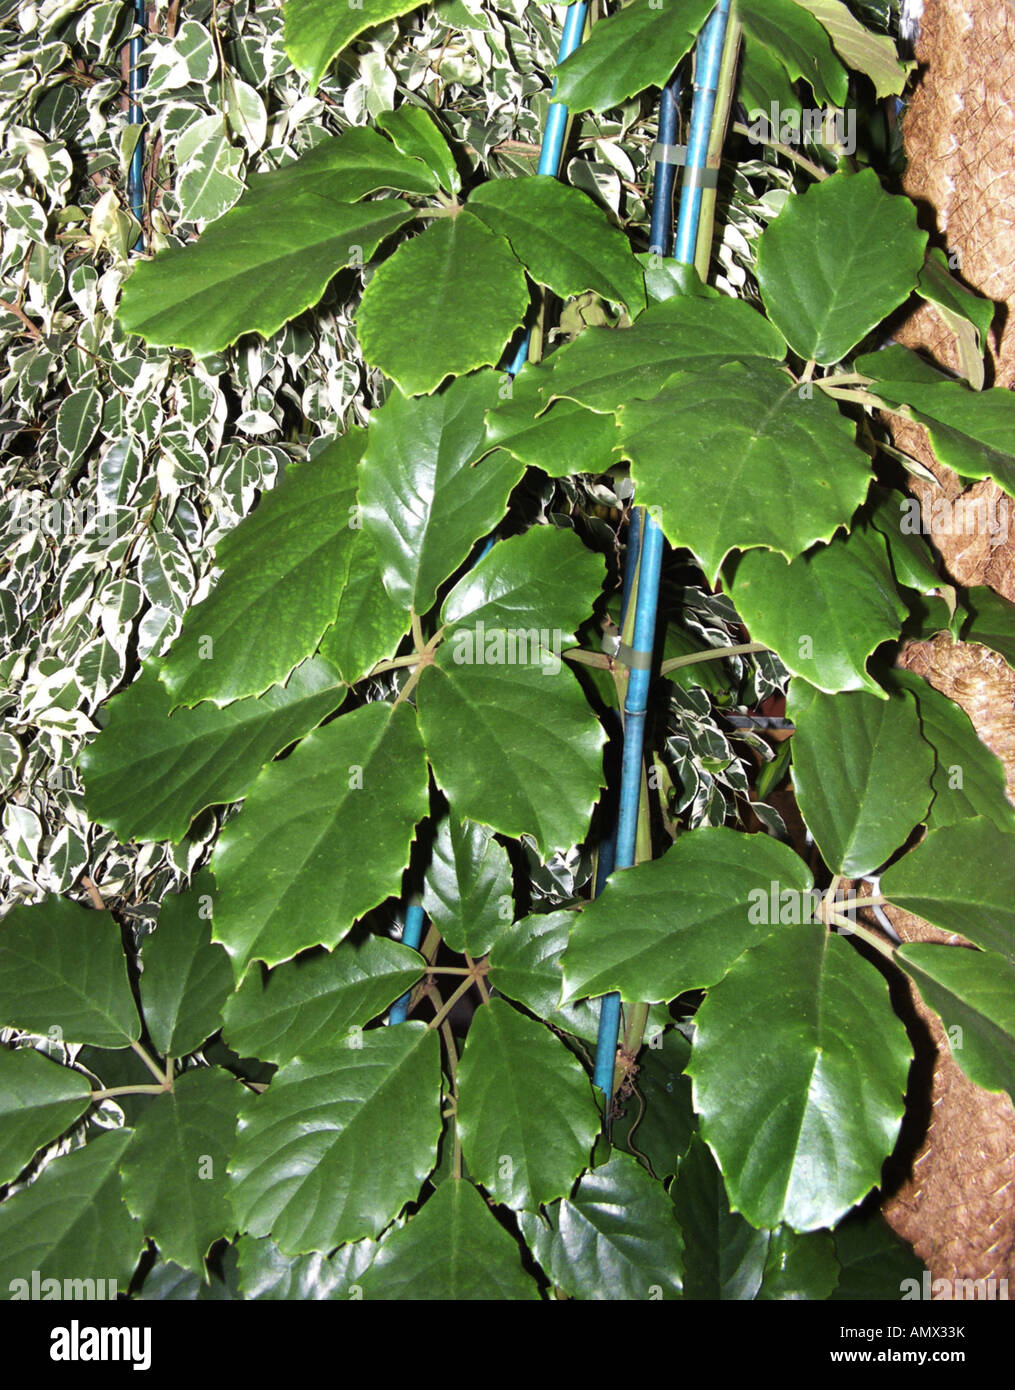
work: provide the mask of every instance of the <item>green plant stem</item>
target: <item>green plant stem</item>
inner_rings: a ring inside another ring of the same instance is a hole
[[[857,936],[875,949],[888,960],[894,960],[895,948],[881,939],[874,932],[859,924],[851,922],[834,911],[829,918],[832,924],[844,930],[844,934],[851,934]]]
[[[466,994],[473,984],[474,977],[470,971],[469,977],[460,984],[440,1007],[435,1017],[427,1027],[433,1028],[441,1025],[445,1020],[456,1003]]]
[[[163,1094],[170,1088],[164,1085],[127,1085],[91,1091],[91,1101],[98,1101],[121,1095]]]
[[[742,29],[736,18],[731,16],[727,26],[717,86],[714,117],[710,131],[705,166],[710,169],[719,169],[721,162],[721,152],[726,138],[738,64]],[[706,187],[701,190],[701,207],[694,262],[696,271],[703,283],[707,282],[714,230],[717,188]]]
[[[131,1042],[130,1046],[151,1073],[160,1084],[161,1089],[171,1089],[171,1082],[167,1074],[162,1071],[141,1045],[139,1042]]]
[[[769,651],[770,649],[765,643],[749,642],[725,647],[711,648],[667,660],[663,662],[660,668],[660,674],[666,674],[670,671],[709,660],[716,660],[734,656]]]
[[[829,177],[829,172],[802,155],[790,146],[775,140],[761,137],[753,132],[751,128],[745,124],[738,122],[734,122],[731,127],[734,132],[747,136],[778,152],[807,172],[817,180],[823,180]]]

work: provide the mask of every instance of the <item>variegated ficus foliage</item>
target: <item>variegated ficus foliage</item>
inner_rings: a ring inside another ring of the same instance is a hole
[[[1012,396],[984,387],[981,350],[993,307],[967,291],[876,171],[893,167],[876,121],[905,85],[889,1],[737,0],[731,34],[742,44],[707,279],[647,251],[646,204],[657,89],[692,51],[711,0],[641,0],[601,7],[580,50],[555,68],[563,8],[496,0],[147,4],[143,21],[121,0],[23,0],[3,7],[0,71],[4,483],[0,764],[7,910],[0,928],[0,1297],[26,1297],[32,1281],[106,1279],[145,1298],[892,1298],[917,1264],[879,1222],[875,1189],[900,1132],[911,1050],[884,974],[905,971],[948,1025],[959,1063],[981,1087],[1011,1091],[1015,1064],[1013,822],[1000,768],[957,707],[891,663],[903,637],[948,629],[1015,656],[1011,610],[992,594],[948,588],[906,505],[904,458],[879,448],[880,410],[920,420],[942,463],[1015,493]],[[612,816],[630,630],[617,627],[633,497],[667,536],[638,863],[592,891]],[[959,338],[968,380],[953,379],[885,339],[884,321],[914,293],[933,303]],[[601,996],[619,991],[627,1027],[606,1129],[588,1069]],[[900,947],[844,893],[864,880],[867,897],[909,908],[971,944]],[[532,172],[554,77],[574,117],[560,181]],[[772,109],[860,114],[855,142],[833,121],[809,122],[804,139],[749,122]],[[419,894],[430,925],[419,951],[398,940],[405,904]],[[131,42],[140,39],[142,130],[126,96]],[[528,363],[511,379],[504,351],[533,322]],[[126,175],[140,138],[144,179],[133,217]]]

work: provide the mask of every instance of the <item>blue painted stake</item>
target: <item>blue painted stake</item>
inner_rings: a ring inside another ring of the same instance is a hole
[[[652,518],[643,513],[644,535],[642,540],[632,659],[625,705],[625,725],[615,867],[626,868],[633,865],[642,774],[644,733],[664,542],[661,530]],[[701,204],[700,170],[705,168],[731,0],[720,0],[699,36],[690,132],[674,254],[678,262],[694,263]],[[601,1089],[608,1103],[612,1091],[620,1022],[620,996],[616,993],[604,996],[600,1014],[593,1083]]]
[[[128,176],[128,193],[131,213],[139,223],[143,223],[144,205],[143,173],[144,135],[140,133],[132,155]],[[129,93],[129,116],[131,124],[141,125],[143,118],[139,100],[141,89],[143,85],[143,72],[140,63],[143,41],[142,33],[131,38],[130,49]],[[136,18],[143,31],[146,23],[145,0],[135,0]],[[144,250],[144,240],[142,231],[133,249]]]
[[[417,901],[413,901],[406,909],[404,930],[402,936],[402,943],[417,950],[421,947],[425,919],[422,905]],[[407,1016],[410,997],[410,992],[406,992],[392,1005],[389,1015],[389,1024],[394,1025],[404,1022]]]

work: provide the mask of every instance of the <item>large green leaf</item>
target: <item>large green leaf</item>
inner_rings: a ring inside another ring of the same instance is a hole
[[[813,16],[793,0],[737,0],[737,15],[744,27],[745,34],[767,48],[792,81],[802,77],[808,82],[822,106],[842,106],[846,101],[848,90],[848,76],[832,49],[829,36]]]
[[[885,539],[872,527],[859,526],[846,536],[836,535],[831,542],[785,563],[774,551],[751,550],[739,560],[729,594],[753,639],[772,647],[792,674],[801,676],[825,692],[865,689],[881,698],[883,690],[866,672],[866,658],[884,641],[897,637],[907,612],[892,577]]]
[[[365,291],[357,316],[357,330],[365,360],[391,377],[406,394],[432,393],[449,374],[459,375],[499,361],[509,338],[523,320],[530,299],[523,270],[505,238],[490,231],[478,218],[465,211],[454,217],[437,218],[422,234],[401,246],[375,273]]]
[[[140,1022],[130,990],[119,928],[108,913],[91,911],[65,899],[50,898],[40,905],[14,908],[0,924],[0,1023],[45,1035],[56,1041],[91,1044],[103,1048],[123,1048],[140,1038]]]
[[[762,1284],[758,1294],[758,1300],[769,1301],[803,1300],[814,1301],[828,1299],[837,1285],[840,1270],[831,1233],[825,1230],[797,1233],[785,1224],[771,1231]]]
[[[899,61],[895,42],[889,35],[875,33],[857,20],[842,0],[795,0],[819,21],[828,34],[836,51],[849,67],[867,76],[872,81],[878,98],[900,94],[914,65]]]
[[[520,1301],[538,1299],[537,1285],[522,1269],[518,1247],[471,1182],[455,1178],[441,1183],[432,1197],[400,1230],[393,1231],[382,1244],[372,1264],[361,1280],[363,1298],[370,1300],[469,1301],[505,1300]]]
[[[800,810],[830,871],[853,879],[872,872],[890,858],[926,814],[932,798],[931,780],[935,765],[933,748],[922,736],[915,701],[908,697],[881,700],[862,692],[828,696],[799,680],[791,683],[786,714],[796,727],[792,742],[794,786]]]
[[[326,628],[334,621],[347,577],[354,536],[356,467],[366,441],[363,432],[355,429],[309,462],[289,466],[284,481],[263,497],[255,512],[219,542],[215,561],[225,572],[207,600],[190,610],[160,674],[175,704],[193,705],[207,698],[221,705],[245,696],[258,695],[288,678],[295,665],[314,652]]]
[[[1015,809],[1007,798],[1004,764],[979,738],[975,728],[964,710],[915,672],[893,668],[889,673],[892,685],[910,691],[917,702],[922,732],[935,751],[936,764],[932,780],[934,798],[927,820],[928,829],[934,829],[980,815],[987,816],[1001,831],[1015,831]]]
[[[498,451],[482,458],[489,448],[485,438],[484,413],[497,398],[498,378],[494,372],[483,372],[453,381],[443,392],[425,399],[408,399],[396,390],[373,416],[361,469],[359,499],[364,531],[376,552],[384,587],[394,602],[421,615],[432,607],[438,587],[465,561],[473,544],[502,519],[510,493],[524,468],[506,452]]]
[[[771,318],[798,355],[825,365],[835,363],[907,298],[917,281],[923,262],[927,235],[917,227],[916,208],[908,198],[885,194],[873,169],[850,175],[839,173],[790,198],[780,214],[763,233],[758,244],[758,278],[763,300]]]
[[[898,1301],[906,1278],[920,1281],[924,1270],[923,1264],[887,1224],[878,1210],[868,1211],[861,1209],[840,1222],[834,1232],[836,1255],[842,1270],[836,1289],[831,1296],[833,1300],[866,1301]]]
[[[932,830],[923,841],[882,875],[881,892],[894,904],[944,930],[958,934],[986,950],[1002,953],[1015,965],[1015,837],[981,816]]]
[[[346,939],[331,953],[318,953],[279,966],[262,981],[259,972],[250,971],[238,991],[229,999],[224,1012],[224,1040],[241,1056],[253,1056],[279,1065],[305,1053],[345,1043],[352,1028],[362,1027],[385,1010],[420,978],[424,966],[417,953],[408,947],[382,937],[368,935],[359,940]]]
[[[353,684],[363,678],[378,662],[391,657],[410,625],[410,616],[406,609],[390,597],[382,581],[383,572],[372,538],[362,530],[353,546],[347,584],[342,594],[338,616],[325,633],[318,653],[339,671],[343,680]]]
[[[887,983],[845,940],[815,923],[779,930],[744,954],[710,993],[696,1015],[696,1034],[689,1067],[702,1134],[718,1160],[732,1206],[754,1225],[774,1227],[784,1221],[799,1232],[832,1225],[879,1182],[882,1163],[894,1146],[901,1122],[911,1052],[904,1026],[892,1010]]]
[[[544,401],[563,396],[602,413],[612,413],[625,401],[650,399],[676,372],[710,372],[728,362],[758,358],[781,360],[787,347],[779,332],[759,313],[744,302],[729,298],[711,299],[694,296],[676,296],[648,307],[628,330],[592,327],[550,359],[551,372],[540,387]]]
[[[410,156],[368,127],[351,127],[338,135],[321,140],[297,160],[270,172],[252,175],[241,205],[267,209],[272,205],[284,205],[301,194],[310,193],[344,204],[355,203],[368,194],[383,189],[426,195],[435,192],[438,185],[430,170],[414,156]]]
[[[64,1299],[106,1297],[106,1288],[95,1291],[95,1281],[114,1279],[119,1290],[125,1290],[144,1246],[143,1227],[131,1217],[122,1200],[119,1164],[133,1137],[133,1131],[122,1129],[101,1134],[84,1146],[51,1161],[36,1181],[0,1205],[0,1296],[8,1298],[20,1290],[11,1287],[11,1280],[25,1280],[30,1288],[34,1272],[43,1280],[61,1280],[59,1291],[43,1288],[44,1296]]]
[[[608,300],[624,303],[634,316],[645,307],[644,275],[623,232],[611,225],[602,211],[587,195],[546,174],[519,178],[493,180],[481,185],[469,198],[468,208],[494,232],[506,237],[531,278],[564,299],[591,289]]]
[[[222,217],[208,226],[196,244],[165,250],[152,261],[139,261],[125,284],[118,316],[124,328],[153,345],[188,348],[199,356],[221,351],[247,332],[256,331],[267,337],[319,299],[338,269],[367,263],[382,242],[414,216],[412,208],[398,198],[350,205],[309,189],[281,199],[260,198],[248,206],[242,200]]]
[[[426,765],[411,708],[376,702],[352,711],[306,737],[287,759],[266,767],[251,789],[242,814],[228,824],[219,837],[211,866],[219,887],[214,920],[214,938],[227,947],[238,982],[255,958],[273,966],[318,943],[334,948],[358,918],[398,890],[415,826],[428,810]]]
[[[625,1002],[669,1001],[687,990],[710,987],[721,979],[739,955],[778,928],[778,916],[773,920],[772,900],[780,912],[779,892],[789,891],[804,909],[812,882],[806,863],[787,847],[766,834],[747,835],[724,827],[709,827],[681,836],[663,857],[611,875],[599,897],[581,909],[563,958],[563,1002],[618,991]]]
[[[926,427],[937,460],[966,478],[992,477],[1006,493],[1015,497],[1015,395],[1004,386],[976,392],[966,384],[939,372],[907,349],[897,345],[857,358],[856,369],[871,380],[876,397],[894,407],[908,407],[911,416]]]
[[[329,0],[285,0],[285,48],[294,65],[309,78],[311,91],[315,89],[334,57],[364,30],[419,8],[423,0],[358,0],[354,3],[344,4]]]
[[[461,822],[452,814],[441,821],[433,848],[433,857],[427,870],[423,900],[424,909],[451,950],[477,958],[486,954],[499,936],[509,929],[514,915],[511,866],[506,852],[487,827],[468,820]]]
[[[693,44],[712,7],[712,0],[667,0],[663,5],[654,0],[634,0],[622,9],[595,24],[586,42],[557,68],[554,98],[575,110],[604,111],[622,104],[625,100],[651,86],[662,86],[670,80],[673,70]]]
[[[58,1064],[34,1049],[0,1047],[0,1185],[13,1181],[41,1147],[62,1135],[89,1108],[91,1089],[88,1079],[79,1071]]]
[[[522,463],[540,468],[553,478],[579,472],[601,473],[609,464],[620,438],[613,414],[594,412],[567,398],[558,399],[545,410],[545,396],[550,395],[551,367],[527,364],[514,379],[500,404],[486,414],[487,442],[503,447]]]
[[[948,260],[940,247],[928,248],[924,266],[915,289],[918,295],[932,304],[939,316],[952,333],[962,372],[975,390],[982,390],[985,378],[983,352],[995,310],[994,303],[969,289],[951,274]]]
[[[730,363],[710,373],[680,373],[649,401],[624,404],[619,412],[624,453],[630,458],[640,503],[662,508],[661,525],[671,543],[692,548],[712,581],[730,549],[765,545],[791,559],[817,541],[828,541],[864,499],[870,480],[870,460],[854,443],[856,425],[822,394],[803,399],[791,379],[771,364],[754,362],[749,365]]]
[[[172,712],[173,702],[154,667],[147,667],[136,682],[107,704],[108,721],[100,736],[85,748],[79,760],[85,782],[87,809],[92,820],[112,828],[121,840],[183,840],[194,817],[204,808],[240,799],[263,766],[341,705],[348,689],[328,661],[316,658],[298,665],[284,685],[271,686],[260,698],[238,699],[223,709],[209,703]]]
[[[607,574],[604,558],[584,545],[574,531],[552,526],[534,526],[524,533],[502,541],[459,581],[441,607],[441,620],[451,628],[448,640],[455,646],[455,629],[467,624],[493,629],[535,629],[544,634],[553,634],[559,646],[570,643],[578,626],[585,621],[597,600]]]
[[[615,1152],[607,1163],[585,1174],[574,1196],[550,1205],[544,1217],[525,1213],[519,1221],[527,1243],[554,1286],[573,1298],[601,1301],[661,1300],[682,1297],[683,1242],[672,1204],[663,1188],[629,1155]]]
[[[546,1022],[593,1043],[598,1036],[599,1006],[583,1000],[562,1009],[558,1007],[562,983],[560,960],[576,915],[569,909],[550,913],[535,913],[518,922],[493,945],[490,957],[490,984],[501,993],[521,1004]]]
[[[243,1236],[236,1243],[241,1286],[244,1298],[254,1300],[305,1302],[354,1298],[359,1288],[358,1281],[372,1261],[378,1248],[375,1241],[367,1239],[342,1245],[330,1258],[317,1253],[291,1257],[284,1256],[270,1239]]]
[[[470,1172],[496,1200],[516,1209],[535,1210],[540,1204],[567,1194],[589,1161],[591,1149],[601,1122],[589,1081],[580,1064],[546,1026],[522,1015],[504,1000],[493,999],[479,1008],[472,1022],[458,1070],[458,1124],[463,1153]]]
[[[421,160],[435,174],[439,184],[449,192],[457,193],[462,184],[452,150],[430,113],[422,107],[406,102],[396,110],[382,112],[377,119],[377,125],[389,136],[404,155]]]
[[[132,1144],[122,1166],[124,1200],[132,1214],[142,1223],[145,1234],[155,1240],[163,1257],[189,1270],[204,1274],[203,1258],[214,1241],[231,1233],[235,1226],[228,1198],[227,1160],[234,1141],[238,1106],[245,1092],[234,1076],[220,1068],[195,1068],[176,1078],[172,1092],[158,1098],[138,1120]]]
[[[436,780],[459,816],[471,818],[512,837],[530,833],[546,853],[580,843],[587,835],[589,818],[603,785],[602,752],[606,738],[574,676],[556,659],[532,665],[531,643],[525,641],[527,659],[498,665],[496,660],[520,654],[521,642],[513,650],[505,642],[490,661],[491,646],[476,642],[472,663],[462,643],[440,647],[434,664],[424,669],[417,691],[420,728]]]
[[[699,1136],[695,1135],[671,1189],[671,1195],[683,1234],[685,1295],[688,1299],[715,1301],[747,1301],[756,1298],[761,1287],[771,1235],[770,1230],[754,1228],[738,1213],[731,1210],[721,1174],[709,1149]]]
[[[263,1096],[249,1099],[241,1113],[238,1140],[229,1167],[234,1178],[233,1201],[239,1229],[260,1236],[270,1234],[284,1255],[329,1250],[342,1242],[377,1236],[407,1202],[417,1199],[421,1184],[435,1164],[440,1130],[440,1048],[437,1032],[410,1020],[395,1028],[374,1030],[349,1038],[349,1045],[312,1053],[283,1065]]]
[[[1006,1091],[1015,1101],[1015,966],[1009,958],[990,951],[976,951],[953,946],[914,942],[897,950],[895,960],[916,983],[925,1004],[937,1011],[944,1027],[954,1059],[972,1082],[990,1091]]]
[[[168,895],[162,902],[156,931],[145,938],[142,951],[143,971],[140,982],[141,1004],[151,1040],[162,1056],[182,1057],[194,1051],[221,1027],[222,1009],[234,986],[227,954],[211,940],[211,917],[215,884],[210,874],[204,871],[197,876],[189,893]]]

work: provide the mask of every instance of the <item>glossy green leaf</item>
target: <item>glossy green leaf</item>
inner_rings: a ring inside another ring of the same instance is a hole
[[[995,309],[993,302],[970,290],[950,273],[949,263],[942,248],[932,247],[928,251],[916,288],[917,294],[933,305],[938,315],[953,334],[962,372],[974,390],[982,390],[985,381],[984,350]]]
[[[172,1301],[191,1302],[234,1301],[241,1296],[235,1291],[231,1267],[234,1262],[233,1246],[225,1249],[220,1263],[228,1270],[226,1279],[220,1278],[217,1269],[209,1269],[209,1283],[200,1274],[183,1268],[172,1262],[159,1260],[145,1277],[143,1286],[131,1296],[139,1301],[166,1302]]]
[[[926,427],[936,459],[966,478],[991,477],[1007,494],[1015,496],[1015,395],[1003,386],[975,392],[965,383],[939,372],[909,350],[897,345],[857,358],[856,370],[871,379],[877,398],[894,407],[909,407],[910,416]]]
[[[978,816],[931,831],[922,842],[885,872],[881,881],[881,894],[897,906],[946,931],[955,933],[986,950],[999,952],[1015,962],[1015,838],[986,819]]]
[[[580,472],[601,473],[610,463],[620,438],[613,414],[594,412],[569,399],[558,399],[546,410],[543,390],[548,395],[552,379],[550,367],[527,364],[513,381],[510,392],[486,417],[487,441],[505,449],[522,463],[540,468],[553,478]]]
[[[863,692],[828,696],[801,681],[791,683],[787,704],[787,716],[793,723],[793,782],[800,810],[830,871],[853,879],[874,871],[899,849],[913,829],[925,817],[932,798],[931,780],[935,765],[934,750],[922,736],[915,701],[908,697],[880,700]]]
[[[505,238],[493,233],[469,211],[435,220],[421,235],[406,243],[377,270],[366,289],[355,321],[365,360],[392,378],[407,395],[432,393],[449,374],[459,375],[500,361],[506,343],[523,319],[530,300],[523,271]]]
[[[587,1041],[595,1043],[598,1033],[599,1005],[584,1000],[562,1008],[558,1007],[562,983],[560,958],[567,944],[570,931],[575,922],[575,914],[568,909],[547,913],[535,913],[514,924],[493,946],[490,957],[490,983],[496,989],[548,1023]]]
[[[882,642],[897,638],[907,611],[898,594],[889,565],[886,543],[878,531],[861,525],[845,536],[837,534],[828,545],[817,547],[787,564],[780,555],[768,550],[750,550],[739,560],[729,594],[753,639],[773,648],[787,668],[823,691],[865,690],[881,698],[883,689],[866,673],[866,659]]]
[[[469,197],[468,208],[494,232],[506,237],[531,278],[564,299],[591,289],[606,299],[625,304],[634,316],[645,307],[644,275],[632,251],[626,235],[608,221],[601,209],[585,194],[547,174],[513,179],[492,180],[482,185]]]
[[[122,1129],[98,1135],[85,1145],[51,1161],[36,1181],[0,1205],[0,1288],[8,1299],[17,1292],[29,1299],[34,1273],[39,1274],[43,1297],[62,1299],[107,1297],[106,1280],[114,1279],[118,1290],[125,1291],[144,1245],[144,1232],[123,1204],[118,1166],[133,1137],[133,1131]],[[13,1280],[26,1280],[23,1292]],[[95,1287],[98,1280],[103,1281],[101,1293]],[[61,1281],[47,1287],[46,1280]]]
[[[556,643],[555,650],[573,643],[573,634],[590,613],[601,592],[606,575],[604,558],[584,545],[574,531],[552,526],[532,526],[528,531],[500,542],[456,584],[441,608],[441,621],[449,627],[448,639],[453,650],[459,640],[457,632],[467,624],[476,628],[517,630],[530,629],[553,636],[545,645]]]
[[[987,646],[1001,655],[1011,668],[1015,669],[1015,605],[988,587],[978,585],[968,590],[965,596],[965,604],[969,612],[969,617],[963,620],[961,631],[962,640]]]
[[[923,943],[904,944],[895,954],[895,960],[915,982],[925,1003],[939,1014],[954,1059],[974,1084],[994,1092],[1005,1091],[1015,1100],[1015,966],[1009,958],[992,951],[977,951],[953,946]]]
[[[503,1000],[494,999],[479,1008],[472,1021],[458,1070],[458,1122],[463,1154],[470,1173],[496,1200],[516,1209],[535,1210],[540,1204],[565,1195],[586,1166],[601,1122],[589,1081],[580,1064],[546,1026],[527,1018]]]
[[[189,893],[170,894],[163,900],[156,930],[144,939],[142,953],[143,971],[140,982],[142,1006],[151,1041],[162,1056],[183,1057],[193,1052],[221,1027],[222,1009],[234,986],[227,954],[210,939],[214,881],[206,870],[197,876]]]
[[[928,829],[934,829],[980,815],[987,816],[1001,831],[1015,831],[1015,808],[1007,798],[1004,764],[979,738],[969,717],[962,708],[913,671],[893,668],[889,674],[893,686],[910,691],[917,702],[922,732],[935,751],[936,764],[932,780],[934,797],[927,820]]]
[[[0,1022],[66,1042],[93,1044],[98,1047],[121,1048],[140,1038],[140,1023],[130,990],[119,929],[109,914],[87,909],[66,899],[50,898],[40,905],[13,908],[0,925]]]
[[[364,30],[419,8],[423,0],[360,0],[354,5],[337,4],[332,0],[287,0],[284,7],[285,21],[285,44],[288,55],[296,67],[309,78],[311,91],[315,89],[334,57]]]
[[[14,1180],[38,1150],[64,1133],[89,1108],[91,1087],[88,1079],[79,1071],[60,1065],[34,1049],[0,1047],[0,1186]]]
[[[219,887],[214,916],[214,938],[228,950],[238,982],[255,958],[273,966],[316,944],[334,947],[348,932],[356,919],[398,891],[414,827],[428,810],[426,766],[411,707],[375,702],[348,713],[305,738],[287,759],[266,767],[251,789],[242,813],[225,827],[218,839],[211,866]]]
[[[670,80],[674,68],[691,48],[712,7],[710,0],[668,0],[663,6],[648,0],[634,0],[622,9],[595,24],[587,40],[556,71],[554,99],[565,103],[573,110],[602,112],[617,106],[650,86],[662,86]]]
[[[417,158],[409,155],[368,127],[351,127],[339,135],[322,139],[298,159],[273,171],[251,175],[242,206],[264,208],[286,204],[303,193],[315,194],[339,203],[354,203],[369,194],[384,189],[426,195],[436,191],[437,184],[430,170]]]
[[[832,49],[829,36],[809,11],[793,0],[737,0],[737,14],[748,37],[767,47],[792,81],[802,77],[808,82],[822,106],[844,106],[848,91],[848,76]]]
[[[124,1199],[131,1213],[140,1221],[146,1234],[155,1240],[163,1257],[189,1270],[204,1274],[203,1258],[214,1241],[233,1232],[234,1222],[228,1198],[227,1160],[234,1141],[238,1106],[245,1092],[238,1081],[222,1068],[195,1068],[176,1078],[172,1092],[158,1098],[139,1118],[131,1147],[122,1165]]]
[[[124,286],[118,317],[126,332],[139,334],[148,344],[187,348],[199,356],[218,352],[253,330],[267,337],[318,300],[339,269],[368,262],[380,244],[413,217],[413,209],[397,198],[348,205],[321,192],[301,191],[288,198],[240,203],[207,227],[196,243],[163,251],[153,261],[139,261]]]
[[[582,842],[588,831],[588,822],[603,785],[602,754],[605,736],[574,676],[549,652],[543,664],[532,664],[532,644],[524,633],[513,645],[493,631],[469,653],[462,642],[439,648],[435,663],[424,670],[416,693],[420,727],[435,778],[456,812],[510,836],[532,835],[546,853]]]
[[[905,300],[915,286],[923,263],[926,233],[917,228],[916,209],[908,198],[885,194],[875,171],[866,169],[856,175],[836,174],[789,199],[779,216],[764,230],[758,244],[758,279],[767,313],[799,356],[827,365],[838,362],[869,332]]]
[[[345,1299],[355,1296],[359,1279],[372,1261],[378,1249],[375,1241],[367,1239],[344,1244],[330,1257],[315,1253],[293,1257],[284,1256],[270,1239],[244,1236],[236,1243],[243,1296],[249,1300],[282,1300],[300,1302]]]
[[[361,1281],[364,1300],[465,1301],[507,1300],[522,1301],[538,1299],[536,1282],[522,1270],[518,1245],[498,1221],[474,1185],[466,1179],[451,1179],[442,1183],[417,1214],[383,1241],[375,1259]]]
[[[760,1301],[783,1301],[796,1300],[817,1301],[829,1298],[836,1285],[840,1270],[831,1233],[825,1230],[800,1233],[783,1224],[771,1232],[762,1284],[757,1296]]]
[[[922,516],[912,507],[916,499],[901,492],[886,492],[879,488],[873,488],[869,515],[871,523],[886,539],[894,575],[899,584],[916,590],[923,595],[934,595],[942,586],[942,580],[936,569],[933,553],[922,535]]]
[[[696,1015],[696,1033],[689,1070],[702,1134],[718,1160],[732,1206],[754,1225],[775,1227],[784,1221],[797,1231],[831,1226],[879,1182],[882,1164],[897,1141],[912,1050],[904,1026],[893,1011],[886,980],[843,939],[816,923],[779,930],[744,954],[710,993]]]
[[[851,1213],[833,1231],[837,1258],[842,1269],[837,1286],[831,1296],[832,1300],[866,1301],[896,1301],[905,1294],[904,1281],[914,1279],[920,1284],[924,1270],[923,1264],[885,1222],[878,1210]]]
[[[365,534],[375,549],[386,593],[406,612],[412,605],[420,615],[433,606],[437,589],[466,559],[473,544],[502,519],[510,492],[523,472],[520,463],[502,450],[488,455],[483,414],[497,398],[498,377],[490,371],[453,381],[443,392],[427,399],[410,399],[395,391],[373,416],[361,471],[359,498]]]
[[[765,545],[791,559],[819,540],[827,542],[863,500],[870,480],[869,458],[854,444],[855,424],[824,396],[801,397],[791,379],[772,365],[731,363],[709,374],[677,374],[651,401],[626,404],[619,411],[624,453],[629,457],[640,503],[661,508],[661,525],[672,545],[690,547],[700,560],[708,578],[713,581],[730,549]],[[674,467],[674,439],[680,440],[680,468]],[[786,495],[793,495],[793,507],[787,510]]]
[[[674,1174],[687,1153],[696,1128],[689,1078],[683,1072],[690,1055],[690,1046],[681,1033],[673,1028],[649,1040],[638,1056],[638,1069],[633,1078],[635,1093],[623,1102],[624,1113],[612,1122],[611,1141],[614,1147],[648,1161],[655,1176],[662,1180]]]
[[[585,1174],[574,1195],[550,1206],[545,1217],[525,1214],[519,1223],[528,1244],[554,1286],[572,1298],[601,1301],[627,1301],[681,1298],[683,1259],[682,1239],[672,1204],[662,1187],[629,1155],[615,1152],[607,1163]]]
[[[440,1046],[437,1032],[411,1020],[395,1028],[374,1030],[350,1037],[348,1045],[294,1059],[279,1070],[264,1096],[249,1098],[241,1112],[239,1135],[229,1167],[234,1180],[233,1201],[239,1228],[256,1236],[270,1235],[285,1255],[328,1250],[343,1242],[376,1237],[408,1201],[417,1199],[422,1182],[435,1164],[440,1130]]]
[[[194,817],[204,808],[240,799],[263,766],[341,704],[348,692],[335,670],[321,657],[299,664],[284,685],[271,686],[262,697],[237,700],[223,709],[208,703],[172,712],[172,700],[154,668],[147,668],[132,686],[108,702],[108,724],[78,759],[85,781],[87,811],[94,821],[112,828],[121,840],[183,840]]]
[[[382,570],[372,538],[361,530],[353,544],[347,584],[342,593],[338,615],[322,638],[319,655],[339,671],[343,680],[353,684],[362,679],[378,662],[391,657],[410,626],[410,615],[405,608],[390,597],[381,579]]]
[[[368,935],[358,940],[346,939],[331,953],[318,953],[281,965],[262,979],[259,972],[250,971],[237,992],[229,999],[224,1012],[224,1039],[240,1056],[254,1056],[279,1065],[305,1053],[346,1043],[351,1029],[362,1027],[385,1010],[420,978],[424,966],[417,953],[408,947],[382,937]]]
[[[716,300],[690,296],[671,298],[648,307],[629,329],[591,328],[549,359],[552,370],[542,390],[545,401],[564,396],[599,412],[613,413],[621,403],[653,397],[676,372],[711,372],[725,363],[756,358],[781,360],[787,347],[781,335],[761,314],[743,302],[725,297]]]
[[[509,929],[514,915],[511,866],[506,852],[487,827],[468,820],[461,822],[452,814],[441,821],[433,847],[433,856],[426,873],[422,906],[451,950],[477,958],[486,954],[499,936]]]
[[[756,1298],[761,1287],[771,1234],[767,1229],[755,1229],[737,1212],[731,1211],[723,1181],[712,1154],[700,1136],[695,1135],[670,1191],[684,1242],[684,1288],[687,1299],[715,1301],[748,1301]]]
[[[221,705],[245,696],[258,695],[288,678],[295,665],[314,652],[326,628],[335,620],[355,538],[356,467],[364,446],[363,432],[354,430],[309,462],[289,466],[284,480],[263,497],[255,512],[219,543],[215,561],[225,572],[207,600],[191,609],[159,675],[176,704],[194,705],[207,698]]]
[[[377,126],[386,133],[404,155],[421,160],[436,176],[443,188],[449,192],[456,193],[460,190],[461,181],[452,151],[429,111],[420,106],[412,105],[406,102],[396,110],[382,112],[377,119]]]
[[[878,98],[901,94],[914,64],[899,61],[895,42],[891,36],[874,32],[856,19],[842,0],[795,0],[817,19],[829,36],[836,51],[846,65],[868,77],[873,84]]]
[[[667,1001],[690,989],[707,988],[719,981],[744,950],[767,937],[778,925],[779,893],[786,890],[803,905],[813,882],[806,864],[791,849],[766,834],[747,835],[725,827],[710,827],[681,836],[663,857],[611,875],[599,897],[581,909],[563,958],[563,1001],[619,991],[624,1002]]]

